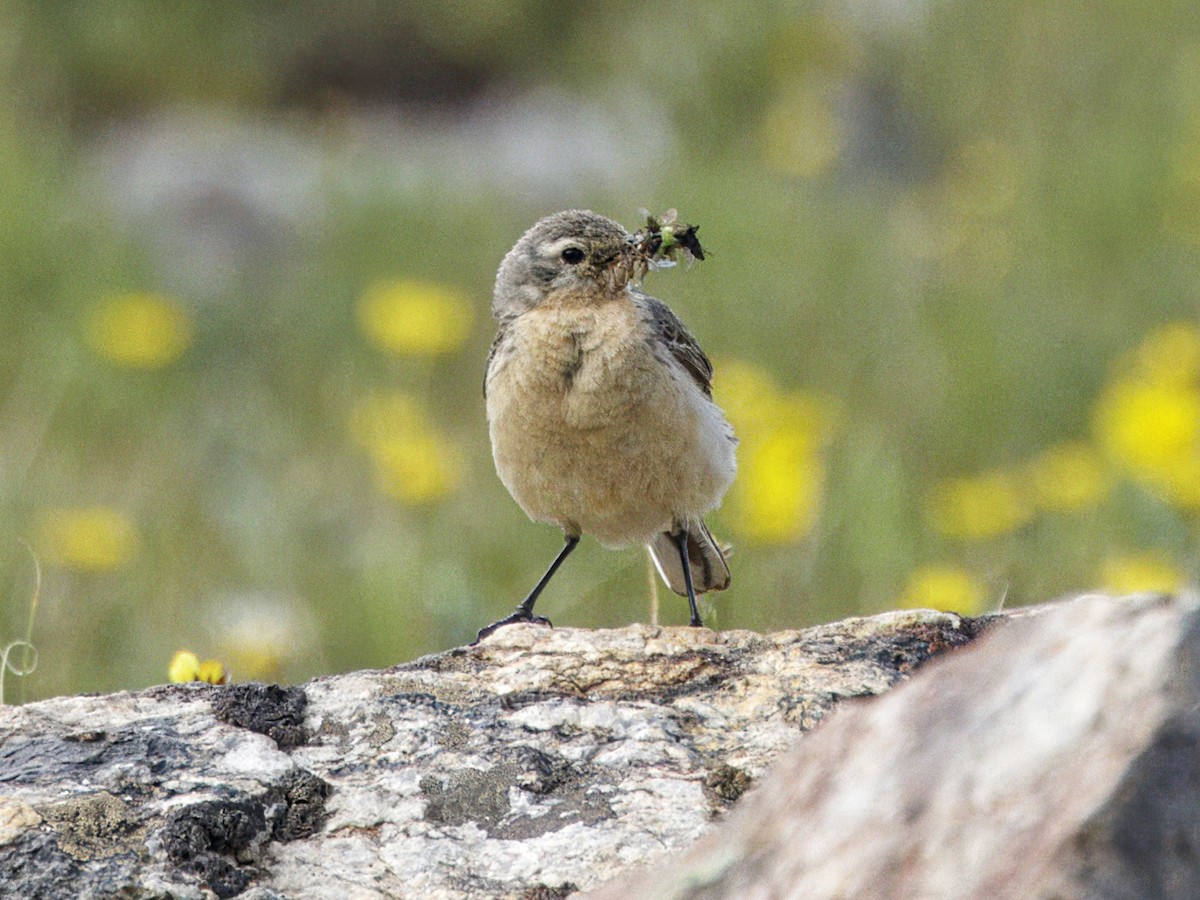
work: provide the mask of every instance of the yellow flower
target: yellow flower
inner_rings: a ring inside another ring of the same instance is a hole
[[[357,405],[351,416],[351,431],[356,441],[370,456],[374,465],[377,486],[382,493],[408,504],[422,504],[436,500],[454,491],[461,482],[464,465],[459,448],[436,429],[416,399],[401,393],[369,396]]]
[[[1200,439],[1200,392],[1190,385],[1134,380],[1123,380],[1110,385],[1099,399],[1094,416],[1094,429],[1101,445],[1116,464],[1145,480],[1160,482],[1167,480],[1173,469],[1196,458]]]
[[[1169,503],[1187,510],[1200,510],[1200,329],[1188,322],[1175,322],[1156,329],[1118,363],[1119,376],[1103,390],[1093,412],[1093,428],[1099,443],[1114,464],[1137,480],[1157,491]]]
[[[107,507],[65,508],[48,511],[43,517],[40,529],[40,544],[47,559],[64,567],[89,572],[104,572],[116,569],[127,563],[136,551],[137,531],[131,520],[122,513]]]
[[[765,542],[783,542],[800,540],[810,532],[818,515],[824,479],[821,464],[806,436],[780,431],[761,438],[752,438],[742,446],[740,472],[736,490],[731,493],[729,510],[737,522],[739,531],[750,539]]]
[[[1111,479],[1101,456],[1089,443],[1076,441],[1057,445],[1047,450],[1029,464],[1027,471],[1033,500],[1042,509],[1058,512],[1077,510],[1097,505],[1106,497],[1111,487]]]
[[[228,675],[223,665],[214,658],[200,662],[197,656],[190,651],[181,650],[175,653],[168,667],[168,680],[173,683],[184,683],[198,681],[216,685],[227,684]]]
[[[1016,530],[1031,520],[1033,511],[1012,474],[995,471],[975,476],[947,480],[936,486],[929,502],[928,512],[934,527],[947,536],[968,539],[984,539],[999,536]]]
[[[168,680],[173,683],[184,683],[198,680],[200,662],[196,654],[190,651],[176,651],[170,662],[168,669]]]
[[[727,358],[717,360],[714,388],[716,398],[735,425],[736,431],[770,427],[772,412],[770,408],[773,397],[778,394],[779,388],[770,374],[760,367],[737,359]]]
[[[1144,338],[1126,360],[1126,365],[1138,380],[1161,384],[1181,386],[1194,385],[1200,376],[1200,328],[1189,322],[1174,322],[1158,328]]]
[[[164,367],[176,361],[191,343],[192,327],[187,313],[177,302],[166,296],[150,293],[127,293],[106,298],[94,311],[87,325],[87,343],[97,354],[118,365],[137,369],[155,369]]]
[[[827,401],[802,391],[783,392],[771,374],[760,367],[737,359],[723,359],[718,362],[714,387],[717,400],[726,412],[740,439],[780,431],[787,431],[806,441],[814,448],[825,442],[833,429],[832,412]]]
[[[400,354],[433,355],[450,353],[459,349],[469,336],[473,315],[472,308],[457,290],[435,283],[407,280],[381,281],[368,286],[359,300],[357,309],[360,326],[368,340],[381,349]]]
[[[904,609],[934,609],[972,615],[982,613],[986,592],[984,586],[963,568],[953,565],[922,565],[911,574],[897,603],[898,607]]]
[[[739,473],[725,507],[741,535],[761,542],[783,542],[800,540],[812,530],[819,512],[824,480],[821,452],[832,426],[828,403],[800,391],[784,392],[765,369],[737,360],[720,360],[715,394],[731,420],[739,440]]]
[[[1200,510],[1200,456],[1193,455],[1187,458],[1177,460],[1155,485],[1169,503],[1183,510],[1195,511]]]
[[[372,448],[372,457],[375,464],[376,484],[382,493],[408,504],[424,504],[438,499],[454,491],[462,480],[462,463],[458,448],[441,435],[430,430],[411,434],[400,440],[381,442]]]
[[[1117,595],[1148,592],[1161,593],[1175,593],[1183,587],[1185,579],[1181,570],[1160,554],[1148,552],[1110,558],[1102,564],[1101,581],[1104,590]]]
[[[210,659],[202,662],[199,667],[197,680],[211,684],[218,685],[227,683],[228,679],[228,675],[222,663],[214,659]]]

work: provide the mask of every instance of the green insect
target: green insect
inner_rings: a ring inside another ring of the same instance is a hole
[[[681,253],[689,259],[705,260],[705,254],[697,236],[699,226],[677,223],[677,210],[671,209],[657,217],[644,210],[642,212],[646,220],[646,225],[630,236],[630,241],[634,256],[633,268],[641,274],[652,268],[666,267],[675,263],[677,255]]]

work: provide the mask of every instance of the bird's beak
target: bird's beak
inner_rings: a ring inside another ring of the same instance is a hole
[[[630,236],[618,248],[612,258],[605,263],[604,270],[613,286],[617,290],[623,289],[628,282],[636,276],[638,252]]]

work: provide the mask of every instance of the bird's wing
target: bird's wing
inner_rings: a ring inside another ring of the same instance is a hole
[[[679,364],[688,372],[705,395],[711,397],[712,365],[694,337],[667,305],[653,297],[634,292],[635,299],[647,312],[656,342],[670,353]]]
[[[492,373],[493,365],[500,362],[497,357],[503,350],[508,338],[508,329],[505,323],[501,322],[488,353],[485,368],[483,383],[483,397],[487,398],[487,385]]]

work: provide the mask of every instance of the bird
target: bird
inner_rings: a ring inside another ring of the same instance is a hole
[[[703,626],[695,594],[726,589],[731,584],[726,549],[712,536],[703,517],[718,506],[735,477],[737,440],[727,418],[712,398],[713,367],[694,337],[665,303],[644,293],[634,276],[646,271],[636,238],[614,221],[590,210],[570,209],[539,219],[516,243],[499,265],[491,305],[498,328],[487,358],[484,393],[493,458],[499,479],[530,519],[559,527],[565,542],[547,570],[512,614],[478,631],[476,643],[505,625],[527,622],[549,625],[549,620],[532,612],[539,595],[585,534],[611,549],[645,543],[662,578],[674,592],[689,599],[690,626]]]

